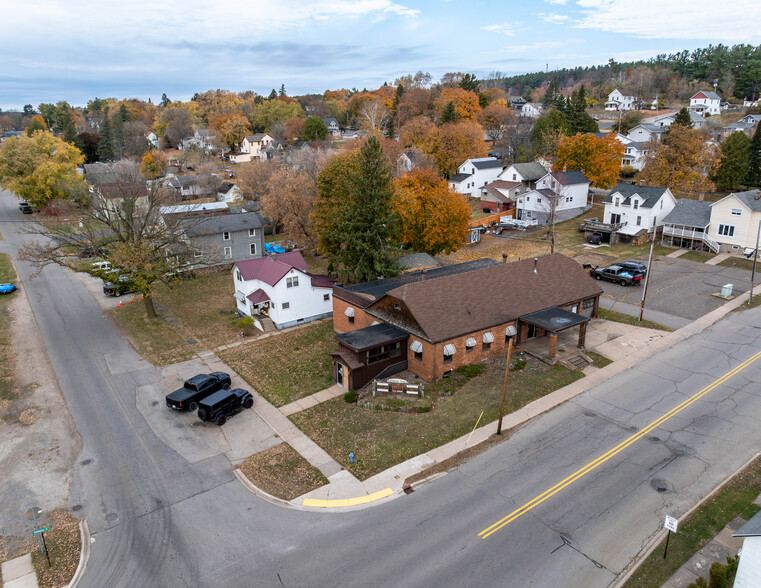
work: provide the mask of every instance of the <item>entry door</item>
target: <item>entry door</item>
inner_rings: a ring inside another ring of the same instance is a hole
[[[527,327],[527,340],[535,338],[537,335],[537,327],[534,325],[529,324]]]
[[[612,212],[611,217],[610,224],[619,224],[621,221],[621,215],[619,214],[613,214]]]
[[[336,382],[341,386],[345,387],[344,380],[344,366],[339,362],[337,363]]]

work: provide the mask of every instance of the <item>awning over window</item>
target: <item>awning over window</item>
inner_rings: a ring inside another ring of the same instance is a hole
[[[418,353],[422,352],[423,347],[421,342],[419,341],[413,341],[411,345],[410,344],[410,348],[413,352]]]
[[[491,332],[487,332],[483,334],[483,342],[486,343],[491,343],[494,341],[494,337],[492,333]]]
[[[514,336],[517,334],[517,330],[515,326],[513,325],[508,325],[506,328],[506,336]]]
[[[445,356],[451,356],[455,354],[456,353],[456,349],[454,345],[452,344],[446,344],[444,347],[443,352]]]
[[[347,307],[344,313],[347,317],[354,317],[355,315],[354,309],[351,307]]]
[[[373,326],[381,323],[378,321],[374,321],[371,324],[371,326]]]
[[[469,337],[466,341],[466,347],[475,347],[477,343],[475,338]]]

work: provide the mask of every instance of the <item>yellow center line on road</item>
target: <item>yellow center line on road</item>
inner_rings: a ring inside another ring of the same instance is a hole
[[[703,389],[619,444],[615,447],[580,469],[511,513],[485,529],[478,534],[483,540],[488,537],[514,520],[525,514],[546,500],[592,471],[628,447],[651,431],[671,418],[750,365],[761,357],[761,351],[725,374]]]

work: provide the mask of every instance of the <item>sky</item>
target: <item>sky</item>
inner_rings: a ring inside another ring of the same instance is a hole
[[[187,100],[196,92],[219,88],[235,91],[253,90],[265,95],[283,83],[289,96],[342,88],[373,89],[406,74],[425,70],[437,81],[445,72],[471,72],[482,78],[495,70],[510,75],[552,69],[632,60],[715,44],[761,44],[761,1],[734,0],[731,10],[716,0],[462,0],[166,0],[158,1],[132,0],[0,0],[0,108],[6,110],[62,100],[78,107],[94,97],[137,98],[157,102],[165,92],[171,100]]]

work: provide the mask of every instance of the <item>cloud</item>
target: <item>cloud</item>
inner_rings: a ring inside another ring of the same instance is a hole
[[[518,32],[526,29],[520,28],[515,27],[521,23],[505,23],[498,25],[490,25],[482,27],[482,29],[487,31],[499,33],[510,36],[514,36]]]
[[[544,0],[548,3],[552,5],[564,5],[566,4],[568,0]]]
[[[554,24],[561,24],[568,20],[569,20],[570,16],[555,13],[551,13],[547,14],[543,13],[539,13],[538,15],[543,21]]]
[[[582,42],[579,40],[569,40],[567,41],[542,41],[521,45],[512,45],[501,50],[503,52],[513,53],[516,52],[532,51],[554,49],[572,44]]]
[[[704,39],[737,43],[750,42],[761,40],[761,30],[758,25],[761,20],[761,3],[756,0],[735,0],[729,10],[726,5],[710,0],[640,0],[637,4],[637,14],[648,16],[639,19],[633,16],[631,3],[623,0],[578,0],[577,4],[585,15],[576,27],[593,29],[649,39]]]

